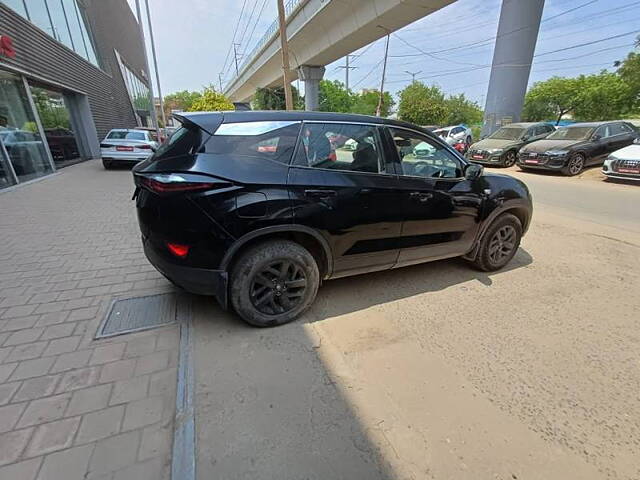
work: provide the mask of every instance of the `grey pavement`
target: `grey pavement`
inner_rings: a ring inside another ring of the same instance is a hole
[[[57,175],[0,194],[0,344],[0,480],[148,479],[169,479],[175,407],[176,370],[179,340],[177,327],[173,326],[96,341],[92,339],[112,299],[172,291],[173,287],[148,264],[142,252],[133,203],[131,173],[126,170],[105,171],[97,160],[65,168]]]

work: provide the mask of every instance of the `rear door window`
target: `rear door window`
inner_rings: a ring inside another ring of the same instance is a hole
[[[302,130],[300,145],[296,155],[295,164],[307,167],[369,173],[379,173],[384,171],[380,133],[378,127],[367,125],[327,123],[305,123]]]
[[[133,131],[111,131],[107,138],[110,139],[142,140],[142,141],[146,140],[145,132]]]
[[[205,146],[206,153],[217,155],[227,155],[237,157],[249,157],[273,161],[288,164],[292,156],[300,129],[301,122],[283,121],[263,121],[259,122],[247,122],[222,124],[208,141]]]

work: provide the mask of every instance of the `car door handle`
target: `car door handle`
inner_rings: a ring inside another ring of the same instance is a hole
[[[424,203],[428,201],[433,198],[433,194],[432,193],[420,192],[411,192],[410,195],[411,198],[416,200],[422,203]]]
[[[304,191],[305,195],[305,196],[313,198],[325,198],[330,197],[337,196],[337,192],[334,190],[318,189],[316,190],[312,189],[308,189]]]

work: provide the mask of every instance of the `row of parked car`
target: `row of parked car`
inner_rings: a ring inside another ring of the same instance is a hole
[[[510,167],[516,164],[523,170],[544,170],[557,171],[568,176],[579,175],[586,167],[603,164],[603,172],[608,178],[626,180],[640,180],[640,132],[636,126],[631,123],[623,121],[609,121],[607,122],[577,123],[557,128],[547,123],[515,123],[503,127],[484,139],[471,145],[464,156],[472,162],[492,166]]]

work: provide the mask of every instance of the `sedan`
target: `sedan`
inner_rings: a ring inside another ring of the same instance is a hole
[[[640,139],[636,139],[633,145],[625,147],[610,154],[605,161],[603,167],[602,172],[609,179],[625,180],[640,181]]]
[[[440,136],[445,142],[452,146],[458,143],[463,142],[468,145],[472,144],[472,130],[464,125],[456,125],[433,130],[433,133]]]
[[[100,145],[103,164],[105,169],[109,169],[115,164],[123,164],[132,165],[144,160],[156,150],[158,146],[157,138],[154,132],[142,129],[113,129],[107,135]]]
[[[606,157],[611,153],[626,146],[631,145],[640,136],[640,132],[630,123],[619,121],[607,122],[578,123],[565,127],[561,127],[546,138],[532,143],[523,147],[520,151],[518,157],[518,165],[522,170],[535,169],[557,171],[568,176],[578,175],[586,166],[602,165]]]

